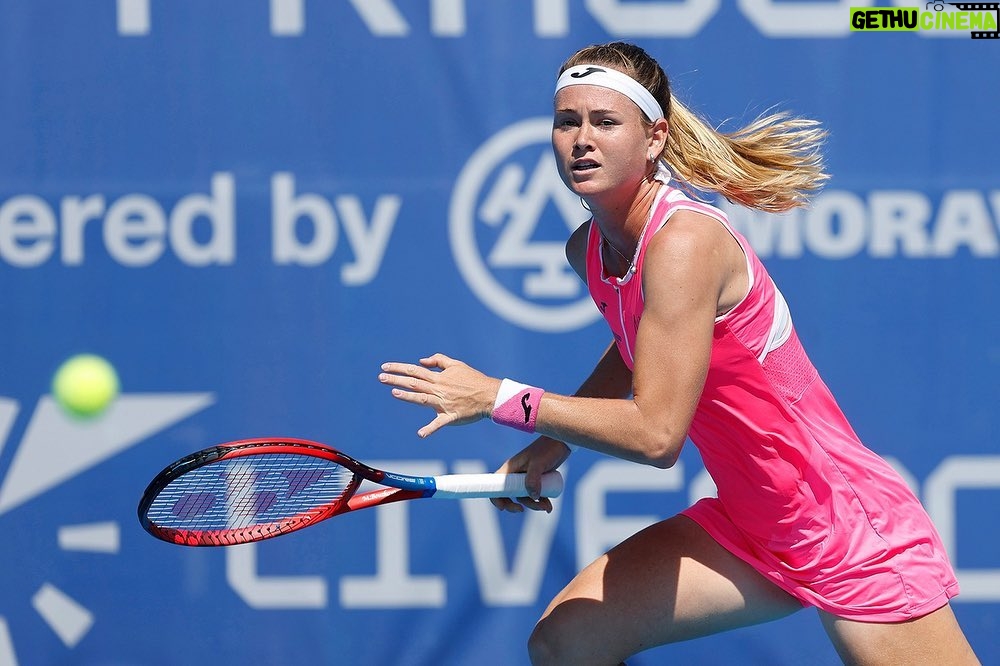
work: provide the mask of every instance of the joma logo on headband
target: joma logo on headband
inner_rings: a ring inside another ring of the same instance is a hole
[[[606,70],[602,68],[590,66],[584,71],[580,72],[575,72],[569,75],[573,78],[582,78],[594,73],[601,72],[606,72]]]

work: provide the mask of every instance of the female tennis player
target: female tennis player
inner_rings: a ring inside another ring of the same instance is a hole
[[[861,443],[802,348],[783,297],[745,239],[731,227],[723,211],[687,196],[688,189],[713,192],[752,208],[777,212],[804,205],[825,179],[819,150],[825,134],[815,122],[775,113],[729,135],[717,133],[675,100],[659,64],[636,45],[612,43],[581,49],[563,65],[556,85],[552,142],[561,178],[594,215],[567,240],[567,256],[610,325],[614,340],[575,396],[562,396],[507,379],[490,378],[458,360],[437,353],[415,364],[386,363],[379,377],[398,399],[432,408],[437,416],[417,432],[424,438],[445,425],[466,424],[483,418],[542,435],[500,467],[503,472],[526,472],[534,489],[542,472],[557,468],[576,446],[663,469],[674,464],[687,437],[694,443],[718,488],[718,494],[632,536],[586,567],[550,603],[528,642],[534,664],[614,664],[651,647],[781,618],[806,606],[814,607],[842,660],[852,664],[978,664],[948,602],[959,589],[941,541],[919,501],[889,465]],[[492,501],[503,510],[552,509],[535,491],[532,498]]]

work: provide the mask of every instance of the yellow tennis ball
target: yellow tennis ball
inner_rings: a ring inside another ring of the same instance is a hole
[[[97,416],[104,411],[119,393],[119,379],[113,366],[102,357],[91,354],[79,354],[68,359],[59,367],[54,377],[52,389],[57,401],[65,411],[76,417],[88,418]]]

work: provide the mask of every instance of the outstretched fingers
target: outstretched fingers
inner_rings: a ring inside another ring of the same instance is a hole
[[[419,360],[419,364],[395,362],[382,363],[379,381],[392,388],[391,396],[402,401],[433,409],[438,414],[432,421],[418,431],[419,437],[426,437],[446,425],[460,425],[474,422],[490,414],[500,382],[483,374],[460,361],[439,353]]]
[[[417,365],[406,363],[387,362],[381,366],[382,372],[377,376],[380,382],[391,387],[391,395],[395,398],[404,402],[432,408],[437,412],[441,412],[441,402],[434,389],[432,371]],[[424,437],[438,429],[439,425],[432,428],[433,422],[418,432],[419,436]]]
[[[402,386],[402,381],[408,379],[421,381],[428,384],[433,378],[435,374],[433,370],[423,366],[410,363],[392,362],[386,362],[381,365],[382,372],[379,378],[385,383]]]

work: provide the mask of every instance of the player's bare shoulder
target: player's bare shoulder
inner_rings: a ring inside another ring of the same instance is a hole
[[[728,254],[728,244],[732,242],[738,252],[740,248],[726,228],[711,216],[693,210],[681,209],[674,212],[660,230],[650,239],[645,256],[645,264],[660,267],[667,264],[677,270],[683,270],[687,267],[697,267],[716,260],[722,255]]]
[[[699,292],[705,290],[719,297],[731,287],[745,271],[745,257],[739,244],[726,227],[713,217],[696,211],[682,209],[673,213],[668,221],[651,239],[646,251],[643,267],[643,279],[644,291],[648,294],[669,285],[676,287],[697,287]]]

